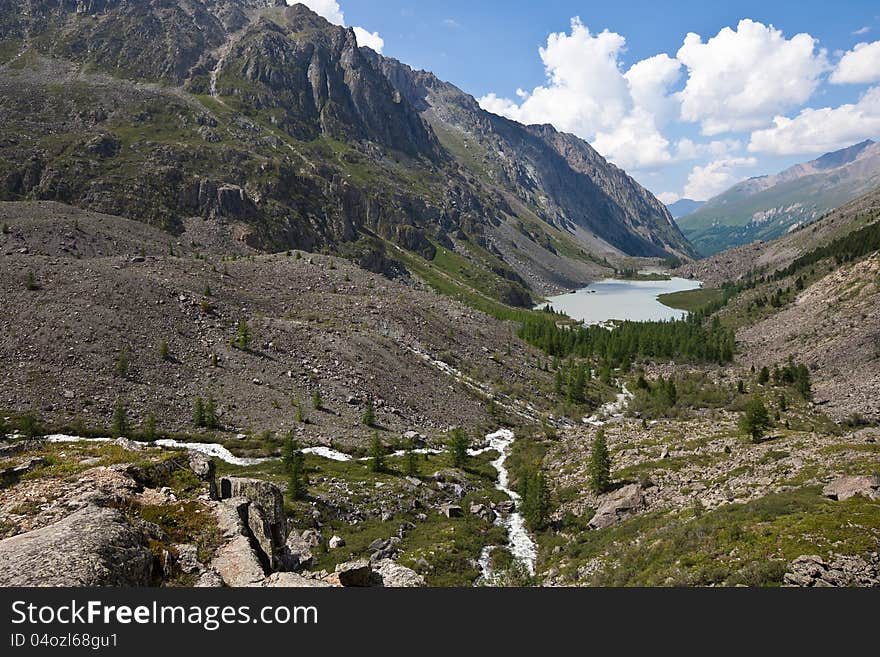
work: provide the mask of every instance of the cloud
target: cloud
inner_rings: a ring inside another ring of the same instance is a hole
[[[876,86],[867,90],[857,103],[842,105],[836,108],[804,109],[793,119],[781,116],[775,118],[773,127],[752,133],[748,149],[751,152],[778,155],[812,154],[837,150],[846,147],[864,139],[880,135],[880,87]]]
[[[370,48],[378,53],[382,54],[385,45],[384,40],[379,34],[378,32],[370,32],[364,28],[355,26],[353,29],[359,46],[365,46]]]
[[[831,82],[837,84],[856,84],[876,82],[880,81],[880,40],[872,43],[859,43],[850,51],[844,54],[830,78]]]
[[[665,54],[637,62],[624,74],[620,59],[626,44],[625,37],[607,30],[594,35],[578,18],[572,18],[570,33],[552,33],[539,51],[548,81],[529,92],[518,90],[519,102],[490,93],[478,101],[485,110],[528,124],[551,123],[558,129],[591,141],[602,154],[624,168],[651,168],[670,161],[669,143],[659,130],[663,124],[678,113],[674,100],[669,98],[668,87],[678,81],[681,65]]]
[[[674,203],[682,198],[679,194],[672,192],[662,192],[655,195],[663,204],[668,206]]]
[[[743,143],[736,139],[714,140],[707,143],[699,143],[695,142],[689,138],[682,138],[676,144],[675,161],[682,161],[693,160],[708,157],[719,159],[738,151],[742,149]]]
[[[447,18],[442,21],[442,25],[448,28],[455,29],[462,27],[460,23],[454,19],[450,18]]]
[[[740,157],[715,160],[704,166],[695,166],[691,172],[684,188],[684,197],[699,201],[705,201],[727,190],[742,178],[735,172],[739,169],[756,166],[758,161],[754,158],[744,158]]]
[[[336,0],[287,0],[287,4],[292,5],[299,3],[304,5],[330,22],[337,25],[346,26],[344,14],[339,4]],[[356,25],[353,29],[359,46],[364,46],[369,47],[381,54],[384,48],[384,41],[378,32],[371,32],[364,28]]]
[[[852,32],[853,35],[863,35],[868,33],[871,31],[871,27],[867,26],[864,26]]]
[[[301,3],[333,24],[345,26],[345,22],[344,15],[339,4],[336,0],[287,0],[287,4],[292,5]]]
[[[709,136],[767,126],[773,116],[807,101],[819,85],[820,76],[829,69],[826,50],[817,50],[815,40],[808,34],[799,34],[788,40],[778,29],[747,19],[742,19],[735,30],[726,26],[706,42],[697,34],[689,32],[676,56],[688,69],[688,81],[681,95],[681,117],[687,121],[700,123],[703,134]]]

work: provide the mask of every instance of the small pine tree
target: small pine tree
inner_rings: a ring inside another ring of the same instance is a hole
[[[386,468],[385,459],[385,451],[378,434],[374,433],[370,449],[370,464],[372,472],[377,473],[385,472]]]
[[[376,423],[375,411],[373,401],[369,400],[365,411],[362,417],[362,424],[368,427],[374,427]]]
[[[216,403],[213,397],[209,397],[204,407],[204,427],[210,430],[217,430],[220,426],[219,418],[217,412]]]
[[[312,405],[315,410],[322,410],[323,406],[323,400],[321,395],[320,390],[316,389],[312,397]]]
[[[541,471],[535,473],[526,473],[520,486],[522,502],[523,515],[529,528],[533,531],[541,531],[547,527],[550,511],[550,494],[545,474]]]
[[[197,427],[204,427],[206,422],[205,411],[205,404],[203,398],[199,396],[196,400],[195,403],[193,415],[193,424]]]
[[[163,361],[168,361],[170,356],[170,350],[168,342],[165,340],[163,340],[160,346],[160,359]]]
[[[155,441],[157,437],[156,417],[154,413],[150,412],[148,415],[142,430],[143,439],[149,442]]]
[[[217,368],[218,366],[218,357],[216,353],[211,353],[210,359],[211,363],[212,368]]]
[[[119,438],[127,435],[128,431],[128,425],[126,409],[121,399],[117,398],[114,408],[112,427],[112,434],[114,438]]]
[[[235,343],[238,349],[242,351],[247,351],[250,346],[252,338],[246,319],[241,319],[238,326],[237,335]]]
[[[127,377],[129,370],[129,361],[127,349],[123,347],[118,354],[115,367],[117,375],[121,377]]]
[[[206,284],[203,292],[203,296],[207,297],[211,297],[212,295],[212,291],[209,285],[207,284]]]
[[[408,477],[417,477],[419,473],[417,455],[414,449],[412,442],[407,445],[405,457],[405,475]]]
[[[599,429],[593,442],[590,464],[590,477],[592,490],[597,494],[601,494],[606,492],[610,489],[611,483],[611,460],[607,445],[606,437],[604,429]]]
[[[754,397],[749,403],[740,419],[739,426],[741,431],[751,438],[752,442],[757,443],[765,436],[767,431],[770,427],[770,417],[767,409],[759,397]]]
[[[457,468],[464,468],[467,463],[468,456],[469,438],[462,428],[456,428],[451,431],[449,441],[449,450],[452,456],[453,466]]]
[[[26,414],[19,419],[19,427],[23,435],[28,438],[35,438],[40,434],[41,429],[37,420],[32,414]]]
[[[302,404],[296,401],[295,421],[299,424],[305,424],[306,420]]]
[[[27,291],[36,291],[39,289],[39,285],[37,284],[35,275],[33,271],[29,271],[27,275],[26,286]]]
[[[768,367],[764,366],[760,371],[758,378],[758,383],[761,385],[766,385],[770,380],[770,372]]]

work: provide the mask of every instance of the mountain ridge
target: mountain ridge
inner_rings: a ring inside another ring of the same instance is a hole
[[[703,207],[681,219],[681,228],[705,256],[757,240],[766,240],[778,237],[802,225],[811,223],[826,213],[866,193],[880,184],[880,145],[869,139],[847,148],[825,154],[813,160],[795,165],[777,174],[752,178],[741,182],[710,200]]]
[[[512,175],[488,183],[445,144],[411,103],[403,80],[394,80],[378,69],[375,52],[358,47],[352,30],[332,25],[306,8],[273,0],[194,0],[183,5],[155,0],[135,4],[112,0],[79,3],[63,0],[51,3],[9,2],[0,7],[0,22],[7,37],[0,44],[4,112],[10,119],[0,135],[0,198],[7,200],[52,200],[145,221],[176,233],[187,216],[203,216],[227,225],[250,245],[266,250],[325,249],[347,253],[363,264],[388,269],[387,243],[398,245],[431,261],[438,247],[451,248],[487,277],[491,296],[517,305],[530,303],[529,294],[579,285],[602,274],[605,257],[693,255],[693,251],[655,198],[581,142],[536,128],[506,126],[519,140],[517,147],[536,149],[522,162],[518,151],[510,149]],[[538,161],[542,177],[529,181],[528,169]]]

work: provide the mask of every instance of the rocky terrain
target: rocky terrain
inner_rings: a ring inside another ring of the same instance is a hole
[[[0,574],[0,586],[141,587],[145,586],[250,587],[384,586],[389,587],[425,586],[424,577],[392,560],[395,550],[340,564],[331,572],[308,569],[324,540],[319,525],[303,531],[288,524],[282,488],[265,481],[234,477],[216,478],[213,462],[200,455],[145,448],[124,439],[100,444],[68,443],[54,445],[37,441],[0,445],[6,487],[1,490],[0,554],[6,562],[18,564]],[[10,471],[18,470],[10,482]]]
[[[0,222],[8,227],[0,237],[2,293],[7,312],[0,318],[2,377],[1,407],[16,415],[32,412],[51,427],[108,429],[117,398],[126,406],[131,426],[142,426],[152,412],[162,433],[199,433],[192,419],[197,398],[216,400],[221,436],[247,451],[264,431],[277,437],[293,429],[305,444],[343,444],[364,449],[373,430],[361,421],[370,402],[385,440],[395,444],[408,429],[430,434],[463,422],[468,428],[492,428],[499,418],[511,413],[536,418],[549,406],[550,375],[538,368],[539,353],[515,338],[516,328],[436,294],[368,272],[340,258],[301,253],[255,255],[243,247],[224,256],[225,240],[212,238],[197,220],[178,239],[136,222],[53,204],[0,204]],[[236,346],[241,321],[247,322],[249,340],[246,350]],[[313,407],[316,392],[322,400],[320,408]],[[264,449],[278,450],[270,438]]]
[[[779,426],[768,438],[757,445],[744,440],[736,426],[737,414],[700,411],[691,420],[654,420],[647,427],[638,419],[622,418],[606,425],[617,489],[598,497],[591,489],[585,452],[596,429],[567,431],[548,447],[544,463],[560,503],[555,512],[554,530],[539,536],[544,582],[560,585],[619,584],[636,585],[843,585],[880,586],[878,510],[880,478],[876,475],[879,431],[872,429],[839,432],[807,409],[791,409],[787,419],[792,429]]]

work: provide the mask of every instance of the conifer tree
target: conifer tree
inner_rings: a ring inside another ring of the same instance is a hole
[[[610,489],[611,483],[611,460],[607,445],[606,437],[604,428],[600,428],[593,441],[590,463],[590,477],[592,490],[597,494],[601,494],[606,492]]]
[[[368,427],[374,427],[376,422],[374,406],[372,399],[369,399],[367,405],[367,407],[362,417],[362,424]]]
[[[216,403],[213,397],[209,397],[204,407],[204,427],[210,430],[217,430],[220,425],[216,407]]]
[[[385,451],[378,434],[374,432],[370,450],[370,464],[372,472],[377,473],[382,473],[386,471],[385,456]]]
[[[770,426],[770,416],[765,406],[759,397],[755,396],[749,403],[740,419],[739,426],[742,432],[750,437],[753,443],[758,443],[763,438]]]
[[[193,417],[193,424],[197,427],[204,427],[206,419],[205,416],[205,406],[203,398],[199,396],[195,402]]]
[[[157,433],[156,418],[154,413],[150,412],[145,421],[142,433],[144,440],[151,442],[157,439]]]
[[[414,447],[411,441],[407,445],[405,457],[405,475],[408,477],[417,477],[419,473],[417,457]]]
[[[317,388],[313,394],[312,401],[312,405],[315,410],[321,410],[323,407],[323,400],[320,392]]]
[[[168,342],[165,340],[163,340],[160,346],[160,359],[163,361],[168,361],[170,356],[170,351]]]
[[[469,443],[470,443],[468,436],[462,428],[455,428],[450,432],[449,445],[449,449],[452,456],[453,467],[462,468],[467,464]]]
[[[237,333],[236,341],[235,343],[238,349],[242,351],[247,351],[250,347],[251,341],[252,339],[250,330],[246,320],[242,318],[239,323]]]
[[[118,438],[126,436],[128,432],[127,412],[121,398],[117,398],[114,408],[112,428],[112,434],[114,438]]]

